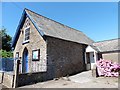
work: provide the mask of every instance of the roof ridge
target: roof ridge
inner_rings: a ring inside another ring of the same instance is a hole
[[[53,24],[56,24],[56,26],[60,26],[63,29],[66,28],[67,32],[70,31],[71,33],[74,32],[74,33],[77,33],[75,34],[76,36],[75,37],[78,37],[78,38],[74,38],[74,39],[72,39],[70,38],[72,36],[68,35],[69,37],[67,38],[64,36],[64,34],[62,35],[62,33],[58,35],[57,36],[55,35],[56,37],[63,38],[67,40],[78,40],[79,41],[82,38],[80,36],[82,36],[85,37],[86,41],[85,40],[82,41],[83,42],[85,43],[88,44],[88,42],[92,44],[94,41],[90,38],[87,35],[82,32],[76,29],[70,27],[54,20],[39,14],[35,12],[25,8],[24,10],[25,10],[25,12],[28,14],[28,17],[29,15],[36,16],[37,18],[43,18],[44,20],[48,20],[49,22],[52,22]],[[62,31],[65,32],[67,34],[65,30]],[[51,35],[51,33],[47,33]],[[59,29],[58,29],[58,32],[59,32]],[[58,28],[56,27],[56,28]],[[39,21],[38,21],[39,22]],[[56,30],[57,31],[57,30]],[[61,32],[61,31],[60,31]],[[79,35],[79,36],[78,36]],[[79,39],[78,39],[79,38]],[[80,41],[81,42],[81,41]],[[86,42],[87,42],[87,43]]]
[[[94,42],[95,43],[103,42],[116,40],[119,39],[120,39],[120,38],[116,38],[112,39],[105,40]]]
[[[38,15],[50,20],[61,25],[69,28],[70,29],[72,29],[79,32],[84,33],[81,31],[76,29],[66,25],[62,23],[56,21],[52,19],[42,15],[33,11],[29,9],[25,8],[25,10],[27,10]],[[88,37],[88,36],[87,35],[87,37]]]

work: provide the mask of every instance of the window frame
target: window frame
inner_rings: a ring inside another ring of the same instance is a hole
[[[35,49],[37,50],[32,50],[32,61],[39,61],[40,59],[40,49]],[[35,59],[33,58],[33,54],[38,51],[38,56],[37,57],[39,58]]]
[[[15,59],[19,59],[19,52],[16,52],[15,57]]]
[[[28,26],[24,28],[24,38],[23,42],[25,43],[30,41],[30,26]],[[26,30],[29,29],[29,39],[27,40],[25,40],[26,36]]]

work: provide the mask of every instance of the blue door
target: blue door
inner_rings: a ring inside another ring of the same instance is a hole
[[[25,48],[23,54],[23,58],[22,67],[22,71],[23,73],[27,73],[28,71],[28,52],[27,48]]]

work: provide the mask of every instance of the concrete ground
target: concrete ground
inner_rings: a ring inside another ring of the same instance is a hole
[[[114,77],[103,77],[93,78],[91,75],[91,71],[86,71],[88,72],[83,72],[79,74],[68,77],[69,78],[65,77],[61,78],[57,80],[53,80],[44,82],[38,83],[31,85],[23,86],[19,88],[118,88],[118,78]]]
[[[92,71],[91,70],[89,71],[85,71],[75,75],[68,77],[71,81],[79,83],[83,83],[88,82],[94,79],[94,77],[92,77]]]
[[[63,80],[65,79],[60,79],[55,81],[55,80],[48,81],[46,82],[38,83],[31,85],[23,86],[18,88],[118,88],[118,82],[117,78],[110,78],[106,77],[108,78],[101,77],[96,79],[95,79],[91,81],[82,83],[76,83],[71,81]]]
[[[57,80],[52,80],[44,82],[36,83],[37,84],[28,85],[20,87],[18,88],[118,88],[118,78],[114,77],[103,77],[93,78],[91,75],[91,71],[86,71],[88,72],[83,72],[76,75],[71,76],[67,77],[64,77]],[[1,84],[0,86],[0,90],[2,88]]]
[[[2,85],[0,83],[0,90],[2,89]]]

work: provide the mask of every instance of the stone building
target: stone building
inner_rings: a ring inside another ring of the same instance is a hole
[[[96,64],[96,61],[100,59],[101,57],[101,59],[110,60],[113,62],[119,63],[120,48],[119,45],[120,39],[118,38],[116,39],[107,40],[96,42],[95,42],[91,45],[86,48],[86,66],[88,66],[87,70],[88,68],[88,70],[93,68],[94,64]]]
[[[38,14],[30,10],[26,9],[23,12],[22,16],[15,34],[13,41],[12,46],[14,50],[14,58],[16,59],[20,59],[21,63],[19,67],[19,73],[21,74],[19,77],[19,85],[24,84],[30,83],[31,81],[35,82],[41,78],[41,77],[45,80],[56,78],[60,77],[74,74],[87,70],[91,69],[93,64],[98,60],[101,56],[106,59],[114,57],[116,58],[117,57],[115,52],[116,52],[120,51],[116,48],[118,44],[113,42],[115,41],[116,43],[116,40],[110,41],[96,42],[95,42],[88,37],[82,32],[69,27],[53,20]],[[107,46],[114,47],[112,48],[107,48]],[[27,75],[23,77],[22,75]]]
[[[50,79],[64,76],[78,73],[84,71],[86,67],[85,66],[85,48],[89,45],[93,43],[93,40],[92,40],[86,36],[86,35],[79,31],[64,25],[60,23],[45,17],[27,9],[24,10],[24,11],[18,27],[14,38],[12,46],[14,49],[14,58],[18,58],[21,60],[20,69],[19,73],[35,73],[42,72],[47,73],[46,79]]]

